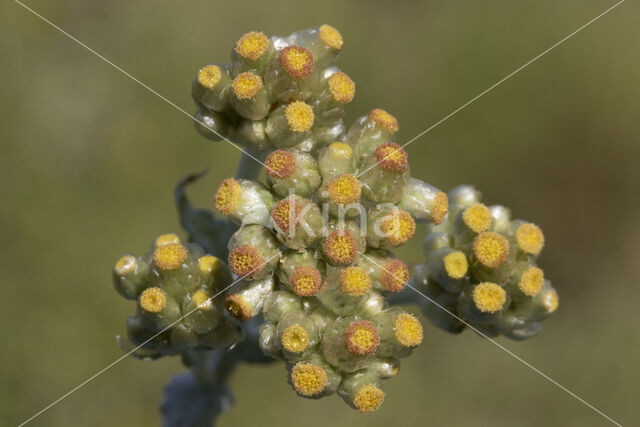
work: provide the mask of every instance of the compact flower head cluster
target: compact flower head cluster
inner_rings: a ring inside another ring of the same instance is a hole
[[[231,274],[224,261],[206,254],[196,244],[183,244],[176,234],[167,234],[158,237],[153,243],[151,251],[142,256],[125,255],[118,260],[113,269],[113,280],[115,288],[124,298],[137,301],[137,313],[127,319],[127,337],[117,337],[123,351],[132,351],[134,356],[144,359],[156,359],[160,357],[176,355],[188,350],[233,344],[241,338],[241,332],[219,302],[213,297],[231,283]]]
[[[500,205],[488,207],[480,202],[480,193],[470,186],[459,186],[449,192],[450,212],[445,222],[430,227],[423,246],[426,263],[415,268],[414,284],[438,305],[429,303],[424,306],[425,315],[436,325],[450,332],[458,333],[466,327],[465,322],[484,334],[491,337],[502,334],[514,340],[522,340],[535,335],[541,330],[541,321],[558,308],[558,294],[535,262],[544,245],[544,235],[537,225],[521,220],[512,220],[510,210]],[[447,313],[443,308],[454,314]]]
[[[225,298],[225,307],[235,318],[245,321],[263,313],[265,321],[261,328],[260,345],[264,353],[287,362],[290,383],[299,395],[315,399],[336,392],[350,405],[365,413],[377,409],[384,397],[379,381],[397,374],[399,358],[407,356],[422,340],[421,322],[401,308],[388,308],[382,294],[401,291],[409,280],[409,269],[389,251],[407,242],[415,233],[415,220],[441,222],[448,211],[446,194],[410,176],[407,154],[394,140],[399,125],[395,117],[380,108],[359,119],[346,131],[342,119],[344,107],[355,95],[355,83],[332,65],[343,43],[336,29],[326,25],[294,34],[287,38],[267,38],[263,33],[248,33],[237,42],[231,65],[203,67],[195,78],[193,95],[199,105],[199,115],[221,121],[220,131],[251,148],[277,148],[265,159],[266,184],[251,180],[229,178],[223,181],[215,195],[215,209],[241,226],[229,242],[229,265],[236,277],[244,279]],[[214,71],[225,76],[214,85],[204,86],[203,73]]]

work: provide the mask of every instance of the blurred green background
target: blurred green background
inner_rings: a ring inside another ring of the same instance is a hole
[[[199,205],[210,207],[218,181],[233,174],[240,154],[230,146],[201,139],[188,118],[10,0],[0,4],[1,111],[0,180],[0,324],[0,425],[18,424],[122,355],[113,338],[124,330],[125,317],[135,309],[112,290],[109,269],[123,252],[142,253],[157,234],[179,230],[171,190],[181,176],[210,165],[211,173],[190,192]],[[460,183],[473,183],[483,191],[485,202],[509,205],[516,215],[541,224],[548,242],[540,262],[560,292],[560,311],[545,322],[542,335],[523,343],[499,342],[622,424],[640,424],[640,335],[638,331],[640,209],[640,73],[638,3],[630,0],[409,146],[412,174],[446,190]],[[601,0],[475,1],[284,1],[259,3],[220,1],[60,1],[29,0],[27,4],[177,104],[192,112],[190,85],[194,72],[208,61],[225,61],[237,38],[251,29],[279,35],[326,22],[339,28],[346,40],[340,66],[357,82],[357,95],[348,113],[351,120],[378,106],[387,109],[401,120],[400,141],[405,142],[615,3]],[[363,417],[335,397],[316,401],[299,399],[286,383],[283,365],[241,368],[232,380],[237,404],[220,419],[220,425],[412,425],[602,425],[607,420],[473,332],[454,337],[425,324],[425,341],[395,379],[386,383],[387,400],[377,413]],[[126,359],[33,421],[33,426],[157,426],[161,420],[158,409],[164,383],[182,368],[175,358],[149,363]],[[401,252],[408,261],[420,261],[420,236]]]

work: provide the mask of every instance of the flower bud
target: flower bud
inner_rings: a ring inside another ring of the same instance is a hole
[[[296,147],[301,151],[308,152],[316,145],[311,130],[314,124],[314,113],[312,107],[301,101],[296,101],[289,104],[285,104],[278,107],[268,116],[266,127],[266,132],[271,142],[278,148],[285,149]]]
[[[327,277],[323,285],[318,294],[318,298],[322,303],[326,307],[339,316],[350,315],[354,310],[367,296],[367,294],[371,288],[371,280],[366,271],[360,267],[356,266],[350,266],[342,269],[334,269]]]
[[[403,148],[392,142],[386,142],[377,146],[373,154],[362,165],[360,169],[363,171],[358,175],[362,182],[364,196],[373,203],[398,203],[402,199],[405,189],[409,185],[410,175],[407,153]]]
[[[271,189],[278,197],[286,197],[292,190],[294,194],[303,197],[308,198],[314,194],[321,184],[321,179],[318,168],[318,163],[311,155],[294,151],[275,150],[265,160],[265,170],[267,174],[267,179]]]
[[[260,120],[266,117],[270,110],[271,106],[271,100],[260,76],[250,72],[244,72],[236,75],[231,84],[231,90],[230,101],[235,111],[241,116],[250,120]]]
[[[380,334],[380,344],[376,355],[390,357],[407,357],[412,351],[416,347],[422,342],[423,336],[423,331],[421,323],[417,318],[398,307],[394,307],[386,310],[379,315],[376,319]]]
[[[409,271],[407,265],[400,260],[395,258],[390,252],[382,250],[368,250],[358,261],[358,266],[362,267],[371,278],[373,288],[379,291],[385,292],[401,292],[409,281]]]
[[[264,33],[252,31],[242,36],[237,42],[235,48],[232,52],[232,56],[234,72],[236,74],[252,70],[262,72],[266,64],[274,54],[274,49],[272,43]]]
[[[364,413],[372,412],[378,409],[384,400],[385,394],[379,387],[379,379],[375,373],[368,371],[360,372],[347,376],[340,385],[338,393],[348,405]]]
[[[228,106],[228,98],[231,85],[231,79],[228,66],[220,66],[212,64],[203,67],[197,72],[192,85],[192,96],[196,104],[206,107],[209,111],[224,112]]]
[[[276,283],[272,277],[267,277],[262,279],[246,282],[244,281],[238,284],[236,289],[225,297],[224,304],[225,308],[232,316],[241,321],[246,321],[260,314],[267,298],[276,290]]]
[[[263,185],[257,182],[248,180],[237,180],[233,178],[228,178],[221,183],[215,195],[215,208],[221,213],[237,223],[244,225],[256,224],[266,226],[270,225],[270,214],[275,204],[274,197]]]
[[[336,320],[325,333],[322,340],[322,350],[325,358],[332,365],[346,372],[353,372],[363,368],[368,365],[380,342],[380,337],[376,325],[372,322],[351,317],[344,317]]]
[[[311,296],[316,294],[322,284],[322,278],[325,268],[324,264],[319,258],[315,250],[307,250],[302,252],[294,251],[287,251],[279,263],[277,274],[279,282],[290,289],[296,294],[300,296]]]
[[[277,266],[279,258],[279,245],[276,239],[270,231],[264,227],[257,225],[250,225],[241,228],[233,234],[229,242],[229,265],[234,274],[248,280],[253,280],[262,279],[272,274]]]
[[[139,259],[132,255],[125,255],[117,261],[113,269],[113,283],[116,290],[120,295],[127,299],[136,299],[137,295],[144,289],[149,271],[149,266],[144,260]]]
[[[291,249],[301,250],[307,248],[321,238],[321,232],[323,224],[323,217],[317,205],[310,200],[294,195],[288,197],[277,202],[271,213],[271,221],[276,234],[277,239]]]
[[[326,203],[330,214],[339,218],[360,216],[362,207],[359,203],[361,194],[361,185],[357,178],[351,174],[342,174],[332,179],[324,181],[319,191],[319,199],[321,203]]]
[[[380,205],[368,211],[367,220],[367,244],[373,248],[390,249],[400,246],[407,242],[415,234],[415,222],[410,214],[393,206],[384,205]]]
[[[337,141],[338,142],[333,142],[326,147],[322,148],[318,156],[318,163],[321,176],[324,180],[329,181],[343,174],[349,174],[353,175],[354,171],[353,160],[353,151],[350,145],[346,143]]]
[[[437,225],[443,222],[448,210],[448,199],[446,193],[442,192],[436,188],[415,178],[411,178],[403,193],[400,201],[397,206],[406,211],[418,222],[430,222]]]

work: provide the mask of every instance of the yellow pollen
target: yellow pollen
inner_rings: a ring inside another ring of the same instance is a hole
[[[306,363],[297,363],[293,368],[291,372],[291,381],[296,391],[301,395],[308,397],[314,396],[322,392],[326,386],[328,379],[326,372],[322,367],[314,364]]]
[[[299,353],[304,351],[308,347],[309,343],[309,336],[307,331],[300,325],[295,324],[286,328],[282,334],[281,341],[283,348],[290,352],[295,353]]]
[[[348,267],[341,271],[340,278],[341,288],[342,292],[352,296],[361,296],[367,293],[371,287],[371,279],[364,269],[357,267]]]
[[[280,231],[288,233],[292,225],[295,226],[299,214],[302,209],[301,203],[291,197],[278,201],[272,211],[271,216]]]
[[[487,206],[481,203],[475,203],[464,210],[462,217],[463,221],[470,229],[476,233],[480,233],[489,229],[491,225],[492,219],[491,212]]]
[[[229,255],[229,265],[235,274],[243,277],[252,274],[258,273],[262,268],[262,257],[259,251],[254,247],[250,245],[244,245],[234,248]]]
[[[381,281],[386,290],[393,292],[399,292],[405,287],[409,279],[409,271],[406,264],[400,260],[395,259],[389,262],[384,266]]]
[[[170,234],[165,234],[158,237],[155,240],[154,246],[157,247],[167,244],[177,244],[181,243],[181,239],[177,235],[173,233],[168,233]]]
[[[295,101],[288,105],[285,110],[285,114],[290,130],[294,132],[306,132],[310,130],[314,122],[314,114],[311,106],[301,101]]]
[[[319,27],[319,31],[320,39],[329,47],[335,50],[340,50],[343,45],[343,39],[339,31],[333,27],[325,24]]]
[[[380,109],[373,109],[369,114],[369,119],[379,126],[391,132],[397,132],[399,129],[399,124],[396,118],[392,115],[384,110]]]
[[[279,61],[285,71],[292,77],[299,79],[307,78],[312,72],[314,62],[312,53],[307,49],[297,46],[289,46],[282,49],[279,54]]]
[[[317,293],[321,285],[322,278],[320,272],[312,266],[300,266],[295,269],[291,279],[291,286],[296,294],[302,296],[311,296]]]
[[[521,277],[518,285],[520,290],[526,295],[532,297],[538,294],[541,290],[544,284],[544,274],[543,270],[537,267],[528,267],[523,273]]]
[[[220,261],[217,257],[210,255],[206,255],[198,259],[198,265],[201,272],[205,274],[211,274],[220,267]]]
[[[263,83],[261,77],[250,72],[245,72],[237,75],[234,79],[231,86],[234,94],[239,99],[245,100],[253,98],[263,87]]]
[[[376,351],[380,341],[379,333],[376,327],[372,322],[366,321],[355,321],[350,323],[345,332],[345,344],[348,351],[355,355],[362,356],[370,354]]]
[[[164,292],[161,288],[157,287],[152,287],[144,290],[140,295],[139,301],[141,308],[147,312],[154,313],[159,313],[163,310],[166,305],[166,296]]]
[[[290,152],[282,150],[275,150],[265,159],[266,170],[267,174],[273,178],[285,178],[290,176],[296,170],[297,164],[296,159],[294,154]]]
[[[395,317],[394,322],[396,338],[400,344],[406,347],[414,347],[420,344],[423,338],[423,329],[421,324],[415,316],[406,313],[402,313]]]
[[[336,72],[329,77],[328,82],[329,90],[333,98],[338,102],[345,104],[350,102],[353,100],[355,93],[355,84],[349,76],[343,72]]]
[[[222,73],[220,67],[213,65],[207,65],[199,70],[197,77],[198,82],[203,86],[209,89],[213,90],[219,83],[221,79]]]
[[[480,234],[474,239],[473,250],[475,257],[485,266],[491,268],[497,268],[505,262],[509,254],[509,244],[506,238],[502,235],[498,233],[485,231]]]
[[[333,203],[346,205],[355,202],[360,199],[361,193],[361,187],[359,182],[355,176],[351,174],[343,174],[328,183],[326,188],[330,198]]]
[[[197,308],[203,310],[211,310],[213,305],[209,294],[202,290],[198,290],[192,295],[191,299],[194,303]]]
[[[154,252],[154,262],[159,269],[164,270],[174,270],[180,267],[188,255],[186,249],[183,245],[176,243],[170,243],[157,247]]]
[[[516,230],[516,239],[519,247],[525,252],[534,255],[538,255],[543,248],[545,239],[542,230],[536,225],[532,223],[524,223]]]
[[[380,225],[380,229],[386,235],[389,242],[394,246],[398,246],[405,243],[414,235],[416,226],[414,221],[410,214],[402,210],[395,210],[384,217]]]
[[[444,219],[448,211],[448,197],[445,192],[440,192],[435,195],[432,207],[431,208],[431,220],[434,225],[440,224]]]
[[[392,142],[388,142],[380,145],[375,149],[375,154],[378,165],[385,170],[392,172],[401,173],[407,169],[408,165],[408,157],[406,151],[400,146]]]
[[[552,289],[546,290],[542,298],[542,302],[543,306],[548,314],[553,313],[557,309],[559,304],[559,300],[557,292]]]
[[[131,255],[125,255],[118,260],[115,265],[115,272],[119,275],[124,275],[134,272],[137,262],[135,257]]]
[[[352,155],[352,149],[349,144],[337,141],[330,144],[329,146],[330,154],[333,159],[342,159],[346,160],[351,159]]]
[[[338,230],[330,233],[325,241],[323,245],[323,251],[328,258],[337,264],[348,265],[354,260],[357,254],[357,245],[355,239],[351,233],[345,230]]]
[[[456,251],[448,254],[443,258],[444,262],[445,269],[448,276],[454,279],[459,279],[463,278],[466,274],[468,269],[468,262],[466,257],[464,253],[460,251]]]
[[[252,313],[251,306],[245,301],[243,297],[237,294],[230,294],[225,298],[224,305],[226,310],[235,318],[241,321],[245,321],[249,320],[253,316]]]
[[[488,282],[484,282],[479,284],[473,289],[472,296],[475,305],[481,312],[488,313],[494,313],[503,308],[506,300],[506,293],[504,289],[495,283]]]
[[[232,178],[226,178],[220,185],[215,195],[215,208],[224,215],[229,215],[236,211],[242,195],[242,189],[239,182]]]
[[[383,402],[385,394],[381,389],[372,384],[368,384],[359,388],[355,395],[353,402],[354,405],[360,412],[365,413],[372,412],[378,409]]]
[[[264,33],[252,31],[244,35],[237,41],[235,50],[242,57],[254,61],[260,58],[269,48],[269,40]]]

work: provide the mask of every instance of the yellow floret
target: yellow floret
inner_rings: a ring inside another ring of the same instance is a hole
[[[353,402],[354,405],[360,412],[365,413],[372,412],[378,409],[383,402],[385,394],[381,389],[372,384],[368,384],[359,388],[355,395]]]
[[[335,263],[345,265],[349,264],[354,260],[357,255],[357,244],[352,234],[345,230],[338,230],[330,233],[323,245],[323,251],[328,258]]]
[[[244,35],[237,41],[235,51],[241,56],[250,60],[258,60],[269,48],[269,40],[264,33],[252,31]]]
[[[371,279],[363,268],[353,266],[355,267],[348,267],[341,271],[340,276],[341,291],[352,296],[361,296],[367,293],[371,287]]]
[[[183,245],[176,243],[170,243],[157,247],[154,252],[154,262],[156,266],[162,270],[174,270],[180,267],[188,255],[186,249]]]
[[[116,273],[121,276],[134,272],[137,262],[135,257],[131,255],[125,255],[118,260],[114,268]]]
[[[340,50],[343,45],[343,39],[339,31],[333,27],[325,24],[319,27],[319,31],[320,39],[329,47],[335,50]]]
[[[538,255],[544,246],[544,235],[541,229],[536,225],[532,223],[524,223],[516,230],[516,238],[519,248],[527,253],[534,255]]]
[[[261,77],[250,72],[245,72],[237,75],[232,82],[232,91],[237,98],[242,100],[251,99],[263,88],[263,83]]]
[[[460,251],[455,251],[446,255],[443,259],[446,273],[450,277],[454,279],[459,279],[463,278],[466,274],[468,269],[468,262],[466,257],[464,253]]]
[[[203,310],[212,310],[213,304],[208,293],[203,290],[198,290],[192,295],[191,299],[194,303],[197,308]]]
[[[448,211],[448,197],[445,192],[440,192],[435,195],[432,207],[431,208],[431,220],[433,224],[437,225],[441,223],[444,219]]]
[[[235,274],[242,277],[257,273],[262,269],[263,265],[262,257],[259,251],[254,247],[250,245],[244,245],[234,248],[229,255],[229,265]]]
[[[410,214],[405,211],[397,209],[383,218],[380,224],[380,229],[386,236],[389,242],[394,246],[398,246],[405,243],[414,235],[416,226],[414,221]]]
[[[400,344],[406,347],[414,347],[420,344],[423,338],[423,329],[421,324],[415,316],[407,313],[401,313],[395,317],[394,324],[395,334],[396,338]]]
[[[407,265],[400,260],[396,259],[389,262],[384,266],[381,281],[385,289],[392,292],[398,292],[404,289],[409,279],[409,271]]]
[[[326,189],[330,199],[333,203],[346,205],[358,201],[361,195],[361,187],[359,182],[355,176],[351,174],[343,174],[327,183]]]
[[[231,214],[237,210],[242,194],[242,189],[239,182],[232,178],[228,178],[221,183],[215,195],[215,208],[221,213],[225,215]]]
[[[478,261],[485,266],[491,268],[497,268],[505,262],[509,254],[509,244],[506,238],[502,235],[498,233],[485,231],[478,235],[475,239],[473,245],[473,252]]]
[[[547,313],[552,313],[557,310],[559,303],[559,298],[557,292],[553,289],[548,289],[542,296],[542,302],[543,306]]]
[[[320,273],[316,268],[309,266],[300,266],[295,269],[291,279],[291,284],[292,288],[297,295],[304,296],[311,296],[317,293],[321,285],[322,278]]]
[[[279,231],[286,233],[290,231],[292,224],[294,227],[297,222],[297,218],[303,208],[301,204],[298,200],[291,198],[288,198],[278,201],[272,210],[271,216]]]
[[[329,90],[335,101],[342,103],[348,103],[352,101],[355,94],[355,84],[349,76],[343,72],[336,72],[329,77],[328,82]]]
[[[178,235],[177,235],[173,233],[168,233],[170,234],[165,234],[160,236],[156,238],[154,243],[154,247],[158,247],[167,244],[177,244],[181,243],[181,240]]]
[[[269,176],[273,178],[285,178],[291,175],[296,170],[297,162],[294,154],[290,152],[282,150],[275,150],[265,160],[266,171]]]
[[[310,339],[307,330],[299,325],[295,324],[286,328],[282,334],[281,338],[281,342],[284,349],[290,352],[295,353],[301,353],[308,347]]]
[[[405,150],[400,146],[392,142],[387,142],[378,146],[375,151],[377,163],[382,169],[392,172],[400,173],[405,171],[408,166],[408,156]]]
[[[301,395],[308,397],[314,396],[322,392],[327,385],[328,379],[326,371],[320,366],[308,363],[298,363],[292,368],[291,375],[291,381],[295,390]]]
[[[343,159],[347,160],[352,158],[352,149],[349,144],[337,141],[330,144],[328,148],[330,150],[330,154],[333,159]]]
[[[314,122],[314,114],[311,106],[301,101],[295,101],[288,105],[285,110],[285,116],[290,130],[294,132],[306,132],[310,130]]]
[[[144,290],[140,295],[139,303],[141,308],[147,312],[154,313],[159,313],[163,310],[166,305],[166,296],[164,292],[161,288],[157,287],[152,287]]]
[[[462,215],[462,218],[467,227],[476,233],[480,233],[489,229],[491,225],[492,219],[491,212],[487,206],[481,203],[475,203],[465,209]]]
[[[230,294],[225,298],[224,305],[226,310],[235,318],[241,321],[247,321],[253,317],[251,306],[241,295],[237,294]]]
[[[530,296],[534,296],[538,294],[541,290],[544,284],[544,271],[537,267],[528,267],[523,273],[518,284],[519,288],[525,295]]]
[[[213,90],[218,85],[220,81],[222,76],[222,72],[220,68],[216,65],[207,65],[199,70],[197,77],[197,81],[203,86],[209,89]]]
[[[374,353],[379,344],[380,340],[379,334],[377,328],[372,322],[366,321],[355,321],[350,323],[345,332],[345,344],[348,351],[355,355],[362,356]]]
[[[394,116],[382,109],[373,109],[369,114],[369,119],[379,126],[391,132],[397,132],[399,129],[399,125],[398,121]]]
[[[201,272],[205,274],[210,274],[217,270],[221,265],[219,258],[211,255],[207,255],[199,258],[198,261],[198,265]]]
[[[289,46],[282,49],[279,54],[279,60],[281,65],[287,74],[294,78],[301,79],[307,78],[312,72],[314,62],[312,53],[307,49],[297,46]]]
[[[488,282],[484,282],[477,285],[472,292],[472,297],[475,305],[481,312],[490,313],[494,313],[503,308],[506,300],[506,293],[504,289],[495,283]]]

